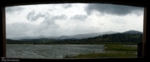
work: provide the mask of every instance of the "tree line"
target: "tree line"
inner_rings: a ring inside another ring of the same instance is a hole
[[[138,42],[142,42],[142,34],[130,34],[120,33],[116,33],[114,34],[107,34],[100,36],[93,37],[89,38],[79,39],[50,39],[46,38],[34,39],[24,39],[18,40],[6,39],[7,44],[96,44],[111,43],[124,43],[133,44],[137,44]]]

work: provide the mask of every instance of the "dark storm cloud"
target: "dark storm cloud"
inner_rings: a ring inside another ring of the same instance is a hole
[[[44,17],[45,15],[40,13],[36,15],[35,16],[35,11],[32,11],[28,13],[27,18],[27,19],[31,21],[35,21],[40,17]]]
[[[105,4],[89,4],[85,9],[88,15],[89,14],[90,15],[91,14],[93,10],[95,10],[101,13],[104,13],[116,15],[126,15],[134,11],[134,10],[137,11],[137,10],[140,11],[144,10],[144,8],[138,7],[129,6],[121,5]]]
[[[17,11],[21,11],[25,8],[19,7],[6,7],[6,9],[5,9],[7,13],[12,13]]]
[[[54,16],[49,15],[49,13],[47,13],[43,14],[39,13],[35,15],[35,11],[30,11],[32,12],[29,12],[26,18],[31,21],[36,21],[38,18],[43,17],[44,17],[46,22],[48,20],[49,21],[53,21],[59,19],[66,19],[67,16],[66,15]]]
[[[70,18],[74,20],[79,20],[83,21],[88,17],[85,15],[76,15]]]

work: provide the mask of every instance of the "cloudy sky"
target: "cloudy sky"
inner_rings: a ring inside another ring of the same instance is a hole
[[[127,6],[108,4],[97,4],[91,3],[93,4],[77,3],[66,3],[62,4],[48,4],[30,5],[14,6],[5,8],[6,12],[6,38],[12,38],[29,37],[48,36],[54,36],[71,35],[79,34],[94,33],[98,33],[110,31],[118,32],[122,32],[130,30],[135,30],[143,32],[143,12],[144,8],[140,7]]]

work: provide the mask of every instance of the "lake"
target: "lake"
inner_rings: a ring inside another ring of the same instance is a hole
[[[11,58],[53,58],[51,59],[56,58],[64,58],[66,55],[71,56],[81,54],[94,53],[98,53],[103,52],[104,48],[104,45],[100,44],[102,45],[97,45],[81,44],[52,44],[54,45],[48,44],[50,45],[46,44],[48,45],[36,44],[37,45],[33,44],[6,44],[6,57]]]

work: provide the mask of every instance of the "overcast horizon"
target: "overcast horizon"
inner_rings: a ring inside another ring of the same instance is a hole
[[[142,7],[126,6],[122,5],[106,4],[96,4],[78,3],[67,3],[63,4],[46,4],[30,5],[14,6],[5,8],[6,12],[6,38],[17,39],[15,38],[28,37],[48,36],[54,36],[54,37],[66,35],[70,36],[73,35],[80,34],[95,33],[99,33],[111,31],[116,32],[123,32],[131,30],[136,30],[142,32],[143,32],[143,16],[144,8]]]

